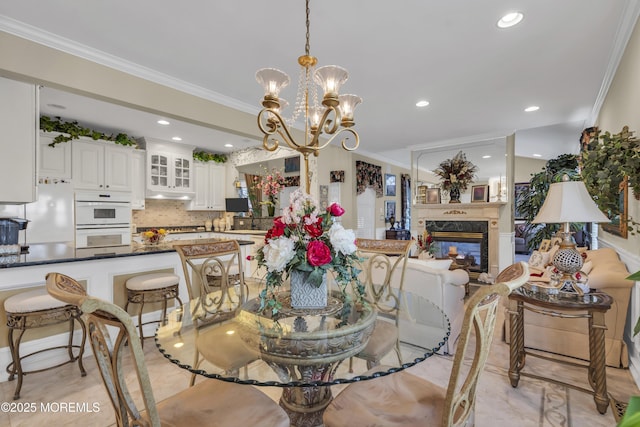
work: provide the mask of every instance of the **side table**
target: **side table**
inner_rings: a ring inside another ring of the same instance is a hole
[[[605,353],[605,314],[611,307],[613,300],[610,296],[603,292],[586,294],[582,296],[573,293],[563,292],[553,294],[537,291],[535,285],[526,284],[509,295],[509,318],[511,330],[509,379],[513,388],[517,387],[521,375],[558,384],[583,392],[592,394],[598,411],[602,414],[606,413],[609,402],[606,384]],[[561,318],[584,318],[588,320],[589,336],[589,349],[590,359],[588,365],[553,358],[530,352],[525,349],[524,323],[524,308],[530,311],[545,315]],[[592,390],[531,373],[522,372],[527,355],[568,365],[588,368],[588,380]]]

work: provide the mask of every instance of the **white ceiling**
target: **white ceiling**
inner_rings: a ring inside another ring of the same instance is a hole
[[[407,0],[396,2],[376,0],[314,0],[311,4],[311,54],[318,57],[319,65],[338,64],[348,69],[351,75],[341,92],[358,94],[365,100],[356,111],[356,128],[362,141],[358,152],[405,165],[409,164],[409,150],[450,141],[474,140],[516,133],[516,155],[549,158],[577,150],[580,130],[593,122],[621,54],[638,16],[638,0],[587,1],[581,0],[498,0],[470,1]],[[246,1],[242,2],[195,0],[185,3],[166,0],[90,2],[68,0],[0,2],[0,29],[142,76],[156,75],[158,80],[175,87],[192,87],[214,100],[257,114],[262,92],[253,75],[258,68],[279,67],[297,81],[297,57],[304,53],[304,4],[303,0]],[[98,128],[164,139],[180,134],[184,142],[219,153],[257,144],[258,130],[255,141],[191,125],[174,123],[163,129],[155,123],[157,116],[86,99],[45,88],[42,93],[42,113],[76,120]],[[503,31],[495,24],[503,14],[516,10],[525,14],[520,25]],[[295,83],[280,95],[292,102],[295,96]],[[427,99],[431,104],[422,110],[414,106],[419,99]],[[541,106],[538,112],[525,113],[523,109],[531,105]],[[231,150],[221,146],[227,141],[236,145]],[[64,111],[47,104],[65,105]]]

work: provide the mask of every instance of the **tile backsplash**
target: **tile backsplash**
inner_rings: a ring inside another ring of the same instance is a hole
[[[172,226],[204,226],[207,219],[213,219],[225,216],[225,211],[187,211],[185,207],[185,202],[178,200],[165,200],[145,199],[145,210],[133,210],[132,223],[137,227]]]

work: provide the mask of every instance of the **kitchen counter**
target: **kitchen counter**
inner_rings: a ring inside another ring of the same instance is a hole
[[[0,264],[0,268],[24,267],[29,266],[41,265],[103,259],[108,258],[117,258],[175,252],[173,244],[185,244],[204,243],[218,241],[223,239],[208,238],[210,239],[186,239],[170,241],[165,242],[159,245],[148,246],[138,243],[133,243],[129,246],[119,247],[112,252],[108,252],[89,256],[81,251],[77,251],[74,247],[66,243],[55,243],[33,244],[29,246],[29,253],[20,255],[18,262],[12,263]],[[255,244],[250,240],[237,240],[241,246]]]

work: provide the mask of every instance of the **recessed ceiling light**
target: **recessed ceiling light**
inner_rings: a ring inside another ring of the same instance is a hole
[[[180,141],[183,139],[180,137],[176,136],[171,138],[173,139],[172,140],[176,141]]]
[[[416,103],[417,108],[418,107],[425,107],[429,105],[429,102],[425,100],[421,100]]]
[[[165,120],[161,120],[163,119],[157,121],[157,123],[161,125],[169,125],[170,123],[169,121]]]
[[[533,112],[538,110],[541,108],[538,106],[530,106],[524,109],[525,112]]]
[[[492,158],[491,157],[491,155],[485,155],[481,157],[484,159]]]
[[[233,144],[228,143],[223,146],[229,148],[233,147]]]
[[[496,23],[499,28],[508,28],[516,25],[521,22],[523,18],[523,14],[519,12],[512,12],[505,15]]]
[[[533,154],[534,157],[542,157],[541,154]]]
[[[51,104],[47,104],[47,106],[48,106],[55,109],[59,109],[63,110],[66,109],[66,106],[58,104],[52,103]]]

